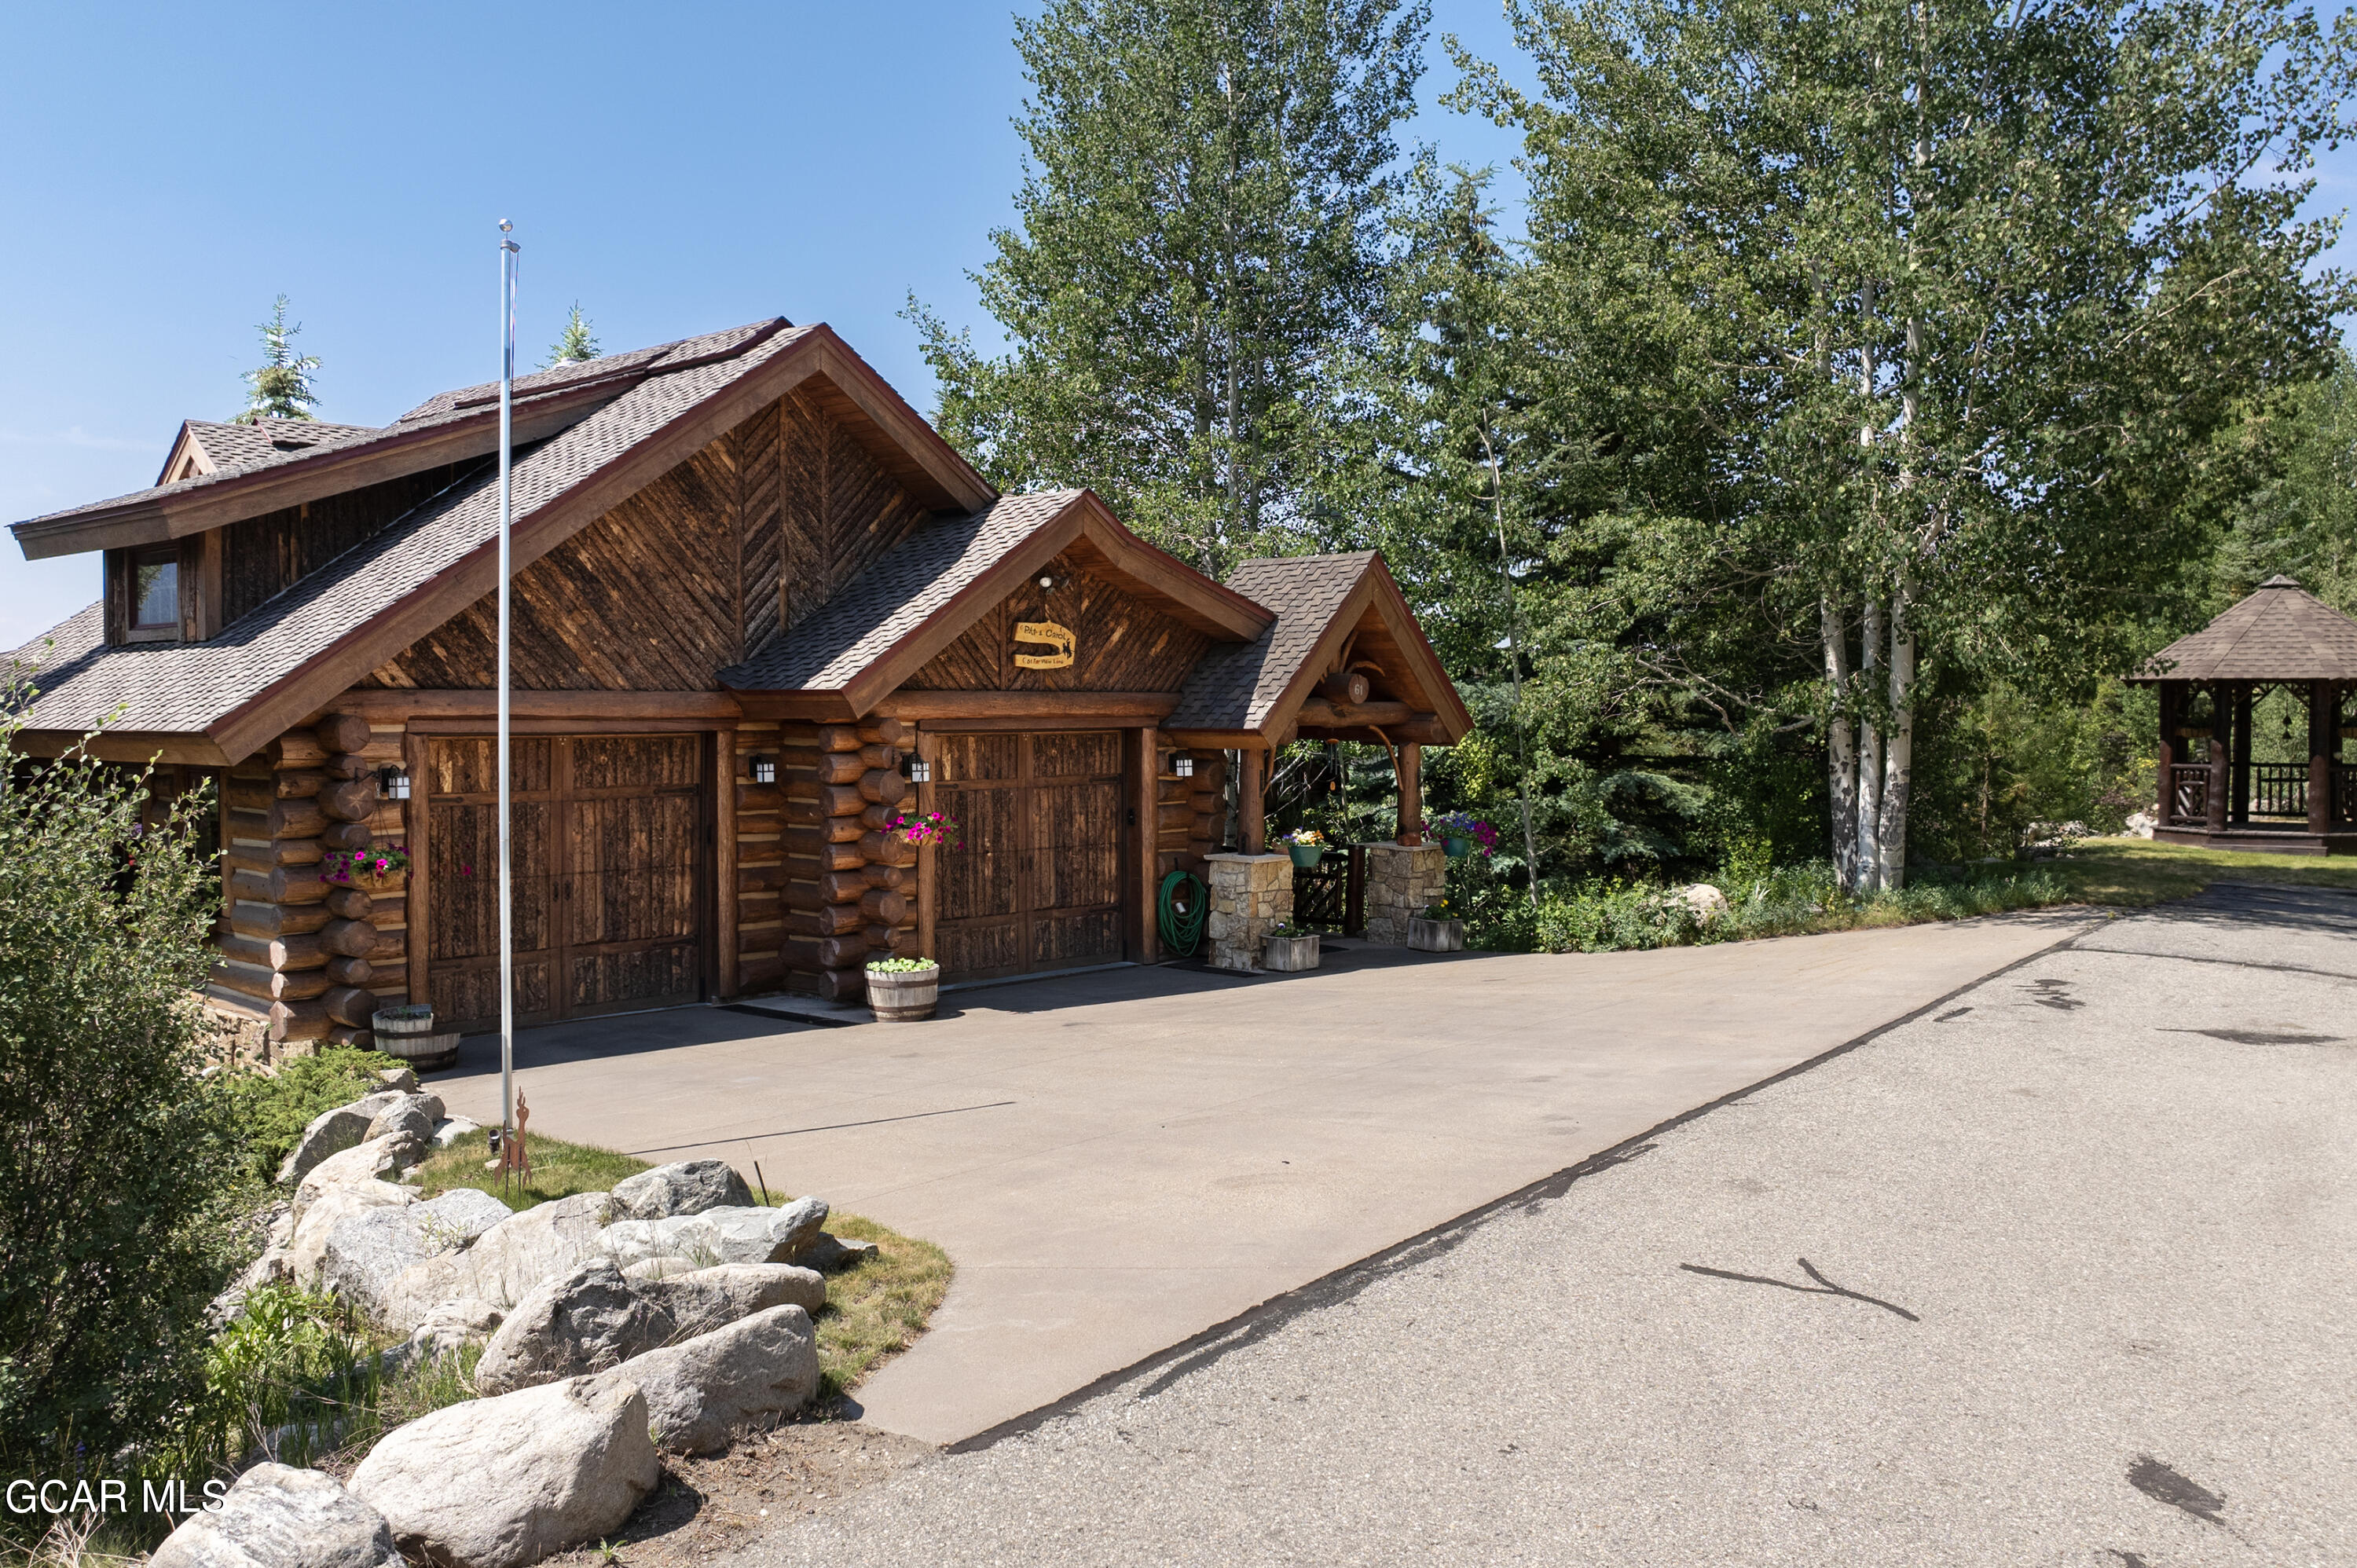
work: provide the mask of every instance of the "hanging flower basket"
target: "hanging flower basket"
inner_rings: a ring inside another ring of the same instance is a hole
[[[1493,853],[1498,842],[1498,833],[1491,824],[1465,811],[1453,811],[1426,821],[1423,825],[1426,834],[1442,839],[1445,855],[1451,860],[1462,858],[1477,850],[1485,856]]]
[[[1282,841],[1294,865],[1298,869],[1314,869],[1319,865],[1329,845],[1322,834],[1313,828],[1302,827],[1284,835]]]
[[[353,850],[328,851],[321,860],[320,879],[341,886],[363,883],[379,884],[388,877],[406,873],[413,862],[404,844]]]
[[[899,836],[913,846],[939,845],[953,849],[961,846],[952,833],[957,821],[937,811],[921,814],[903,814],[893,817],[887,824],[887,832]]]

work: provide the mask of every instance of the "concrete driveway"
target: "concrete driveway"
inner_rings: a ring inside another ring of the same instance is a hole
[[[718,1155],[777,1190],[809,1193],[947,1248],[959,1272],[928,1336],[859,1391],[869,1423],[939,1444],[973,1437],[1035,1411],[1251,1308],[1706,1104],[1851,1042],[2086,929],[2096,917],[2072,911],[1702,948],[1599,955],[1419,955],[1353,943],[1315,974],[1248,980],[1178,969],[1123,970],[950,994],[942,1017],[924,1025],[820,1028],[699,1007],[533,1031],[518,1037],[517,1063],[536,1131],[661,1161]],[[479,1038],[435,1086],[457,1113],[497,1120],[496,1042]]]
[[[1900,1568],[2321,1568],[2357,1561],[2357,896],[2324,890],[2217,888],[2188,904],[2114,920],[1851,1050],[1339,1273],[986,1448],[931,1455],[843,1501],[780,1485],[780,1518],[742,1521],[741,1551],[696,1559],[734,1568],[895,1568],[901,1564],[1433,1564]]]

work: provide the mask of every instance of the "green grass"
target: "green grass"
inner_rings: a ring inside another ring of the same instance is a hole
[[[2190,897],[2218,881],[2312,886],[2357,890],[2357,857],[2300,856],[2211,849],[2127,838],[2084,840],[2067,856],[2043,865],[2062,878],[2074,903],[2139,907]]]
[[[877,1256],[827,1276],[827,1300],[816,1321],[822,1372],[821,1406],[852,1389],[867,1372],[915,1341],[942,1298],[954,1268],[944,1251],[931,1242],[910,1238],[859,1216],[835,1212],[825,1228],[839,1238],[875,1241]],[[422,1184],[428,1197],[461,1187],[490,1192],[519,1210],[582,1192],[602,1191],[651,1166],[634,1157],[607,1149],[533,1136],[531,1140],[532,1181],[501,1193],[499,1171],[484,1169],[487,1155],[481,1142],[440,1152],[422,1168]],[[791,1200],[785,1194],[772,1194],[780,1206]]]
[[[606,1191],[620,1181],[650,1167],[646,1163],[611,1150],[526,1134],[532,1170],[528,1181],[509,1175],[504,1187],[498,1168],[488,1168],[487,1140],[478,1137],[434,1155],[421,1169],[421,1182],[428,1198],[456,1188],[473,1187],[500,1198],[519,1211],[582,1192]]]

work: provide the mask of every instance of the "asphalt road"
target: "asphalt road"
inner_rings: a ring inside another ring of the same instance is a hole
[[[2184,907],[2112,921],[1919,1017],[1291,1295],[978,1450],[943,1453],[728,1558],[738,1564],[1393,1563],[2250,1565],[2357,1564],[2357,897],[2224,887]]]

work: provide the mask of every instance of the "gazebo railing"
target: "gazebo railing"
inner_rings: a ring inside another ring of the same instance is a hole
[[[2250,766],[2250,815],[2257,817],[2282,817],[2303,818],[2307,817],[2309,769],[2305,763],[2255,763]]]
[[[2208,797],[2211,769],[2206,764],[2177,764],[2170,768],[2168,822],[2169,825],[2201,826],[2206,824]]]
[[[2357,766],[2335,764],[2332,769],[2335,798],[2334,821],[2339,823],[2357,822]]]

